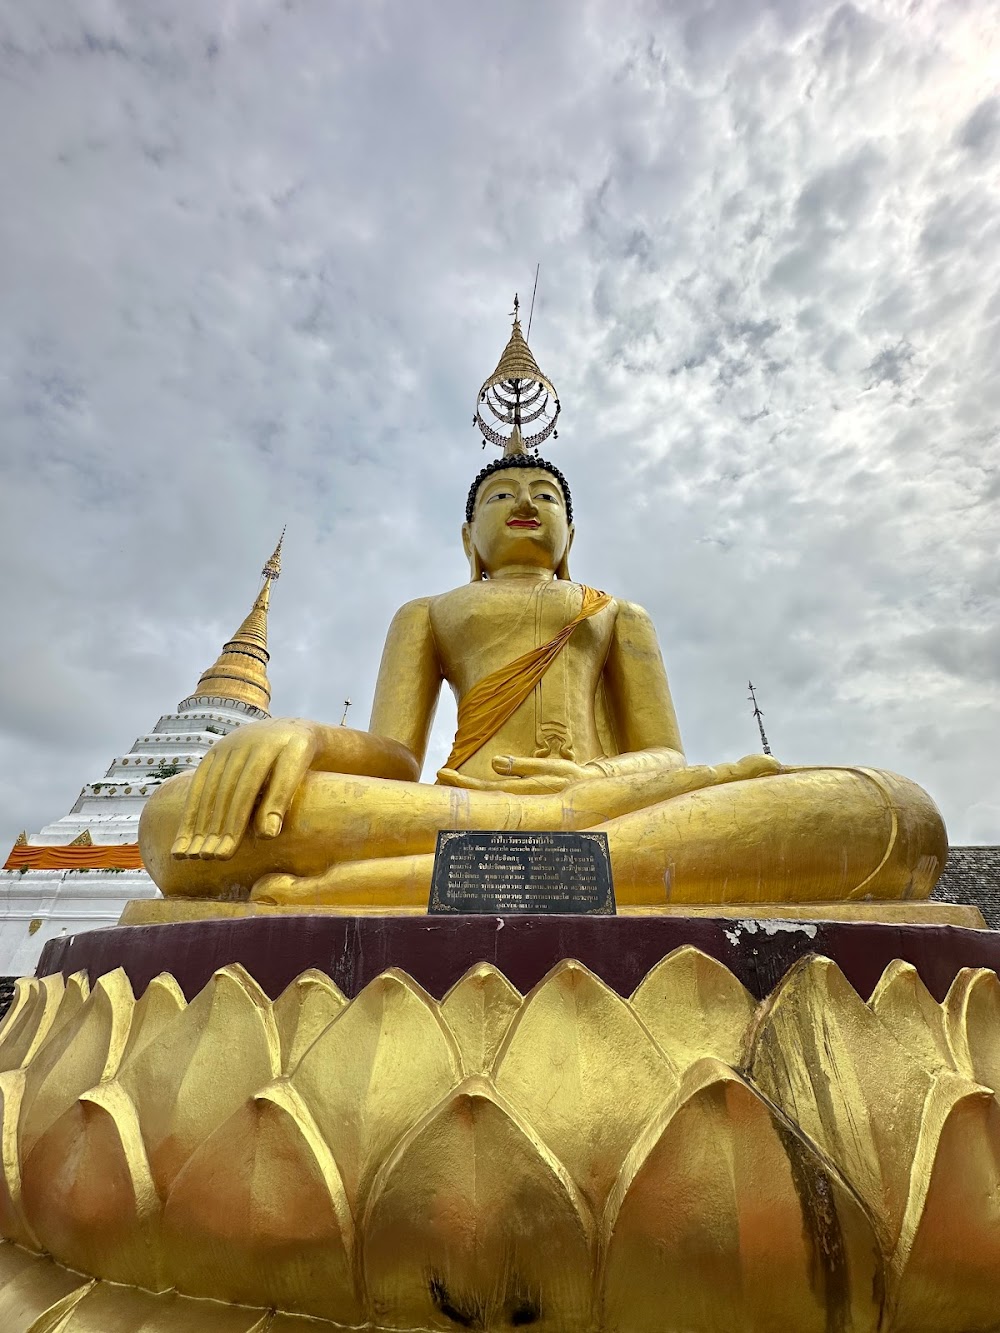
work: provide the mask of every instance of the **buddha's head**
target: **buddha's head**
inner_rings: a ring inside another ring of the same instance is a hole
[[[568,557],[574,534],[571,495],[563,474],[549,463],[525,452],[502,458],[484,468],[470,487],[462,533],[464,547],[470,562],[472,582],[491,577],[508,566],[527,566],[550,571],[558,578],[569,579]]]

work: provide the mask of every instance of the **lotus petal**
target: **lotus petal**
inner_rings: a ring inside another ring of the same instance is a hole
[[[308,969],[293,980],[274,1003],[273,1012],[281,1046],[281,1071],[287,1074],[295,1067],[305,1052],[348,1003],[346,997],[329,977],[316,969]]]
[[[948,1039],[958,1070],[970,1078],[1000,1094],[1000,981],[994,972],[986,969],[963,969],[955,979],[944,1001],[945,1020]]]
[[[716,1061],[707,1059],[690,1068],[675,1098],[654,1118],[628,1156],[606,1207],[603,1329],[610,1333],[811,1333],[874,1333],[881,1319],[882,1266],[874,1231],[863,1207],[830,1163],[738,1074]]]
[[[29,979],[24,983],[18,981],[19,1001],[17,1007],[8,1017],[3,1029],[3,1043],[0,1049],[0,1071],[21,1068],[29,1062],[49,1032],[63,998],[65,987],[60,974],[38,980]]]
[[[897,958],[888,965],[869,1001],[869,1007],[897,1041],[930,1073],[955,1068],[945,1029],[945,1016],[941,1005],[933,997],[912,965]]]
[[[65,1112],[38,1141],[22,1166],[24,1211],[48,1251],[66,1266],[112,1281],[160,1291],[172,1284],[164,1276],[159,1238],[160,1202],[153,1184],[134,1106],[122,1088],[114,1082],[96,1087]]]
[[[915,1062],[859,997],[836,965],[828,959],[812,956],[797,961],[759,1011],[748,1051],[751,1080],[830,1156],[874,1213],[883,1247],[890,1253],[899,1233],[924,1103],[933,1078]]]
[[[625,1001],[581,964],[568,959],[558,964],[528,995],[497,1056],[494,1075],[497,1088],[521,1112],[571,1174],[598,1214],[626,1155],[638,1134],[677,1086],[674,1068]]]
[[[928,1100],[914,1163],[913,1184],[894,1261],[898,1292],[891,1326],[893,1333],[993,1333],[1000,1325],[1000,1108],[991,1093],[982,1088],[956,1096],[956,1079],[943,1078]]]
[[[0,1245],[0,1328],[5,1333],[47,1333],[54,1325],[47,1319],[42,1323],[43,1316],[50,1315],[54,1321],[84,1295],[94,1285],[92,1280],[70,1272],[46,1258],[29,1254],[9,1243]]]
[[[180,1291],[330,1318],[347,1325],[362,1322],[353,1282],[353,1223],[340,1175],[332,1156],[302,1100],[286,1081],[279,1081],[249,1100],[201,1145],[175,1179],[166,1204],[163,1232],[171,1272]]]
[[[123,1064],[118,1079],[136,1105],[153,1176],[161,1198],[165,1198],[172,1181],[193,1151],[252,1095],[280,1073],[280,1044],[267,997],[240,965],[219,969],[196,998],[161,1031],[160,1036]]]
[[[467,1080],[406,1134],[375,1180],[364,1222],[363,1267],[371,1304],[370,1317],[379,1327],[432,1329],[515,1327],[529,1324],[540,1333],[590,1328],[594,1242],[586,1205],[569,1176],[515,1109],[479,1076]]]
[[[160,1295],[99,1282],[78,1301],[64,1320],[51,1327],[47,1324],[43,1333],[272,1333],[274,1324],[268,1312],[180,1296],[173,1292]],[[310,1327],[318,1333],[324,1327],[314,1323]]]
[[[660,1047],[671,1059],[680,1072],[702,1057],[713,1057],[732,1065],[738,1064],[747,1030],[757,1007],[755,998],[722,963],[689,944],[674,950],[650,970],[631,997],[631,1004]]]
[[[135,1004],[125,1049],[122,1058],[122,1063],[137,1055],[168,1026],[171,1021],[186,1007],[186,1001],[178,983],[169,973],[163,973],[151,980],[142,996]]]
[[[65,1024],[74,1021],[91,993],[89,975],[86,970],[80,970],[66,979],[54,1018],[51,1030],[53,1034]]]
[[[405,1131],[461,1080],[461,1064],[458,1049],[439,1017],[435,1002],[407,975],[392,968],[369,983],[307,1051],[290,1077],[334,1154],[353,1209],[379,1165]]]
[[[83,1092],[116,1074],[131,1022],[134,1000],[130,984],[123,970],[119,969],[101,977],[75,1016],[60,1024],[58,1014],[50,1036],[27,1067],[20,1126],[22,1160],[42,1135]]]
[[[13,1035],[23,1028],[26,1015],[41,988],[41,982],[33,978],[20,978],[16,980],[14,994],[0,1025],[0,1073],[11,1067],[17,1067],[20,1063],[20,1059],[12,1066],[8,1061],[8,1052],[5,1048]]]
[[[452,986],[441,1003],[441,1015],[455,1037],[461,1053],[465,1070],[469,1073],[485,1073],[490,1069],[500,1045],[522,1002],[522,996],[493,964],[483,962],[473,966]]]
[[[0,1161],[3,1165],[0,1180],[0,1235],[27,1249],[40,1251],[44,1248],[28,1222],[23,1205],[18,1130],[25,1077],[24,1069],[13,1069],[0,1074]]]

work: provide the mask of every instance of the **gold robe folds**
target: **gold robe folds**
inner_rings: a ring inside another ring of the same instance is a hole
[[[524,654],[478,681],[459,703],[456,737],[445,767],[455,771],[479,750],[498,731],[530,694],[567,643],[576,628],[610,604],[612,596],[582,584],[583,599],[580,613],[548,642]]]

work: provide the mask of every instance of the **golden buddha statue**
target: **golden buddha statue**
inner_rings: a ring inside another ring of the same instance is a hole
[[[168,780],[146,805],[139,830],[143,860],[164,895],[252,899],[263,903],[420,908],[427,902],[439,830],[597,830],[607,833],[618,904],[809,902],[927,897],[944,865],[948,842],[940,814],[926,793],[903,777],[866,768],[786,768],[765,754],[718,766],[687,766],[654,627],[643,608],[571,581],[568,562],[574,534],[571,492],[561,472],[531,451],[554,431],[560,402],[522,337],[516,307],[513,332],[496,370],[480,391],[475,423],[505,454],[480,472],[469,492],[463,538],[472,580],[460,588],[407,603],[395,616],[386,639],[368,731],[285,718],[246,725],[220,740],[195,772]],[[458,699],[458,729],[451,756],[433,784],[419,782],[439,692],[446,680]],[[520,427],[544,415],[543,428],[526,440]],[[480,411],[485,404],[502,430],[487,425]]]

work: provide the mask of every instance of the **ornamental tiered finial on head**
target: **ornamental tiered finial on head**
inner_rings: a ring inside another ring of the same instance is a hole
[[[515,293],[512,332],[496,369],[480,388],[473,425],[480,429],[484,444],[491,443],[502,449],[507,458],[536,448],[550,437],[559,438],[555,429],[560,411],[560,402],[554,386],[541,372],[522,333],[519,318],[519,300]],[[539,422],[539,427],[526,437],[522,433],[522,427]],[[490,425],[484,418],[485,411],[497,425]]]

